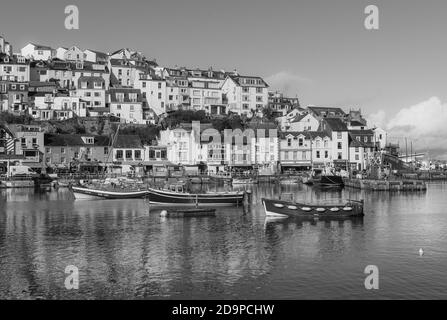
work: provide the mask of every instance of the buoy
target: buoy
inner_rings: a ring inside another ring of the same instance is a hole
[[[274,206],[279,208],[283,208],[285,206],[282,204],[276,204],[275,202]]]
[[[162,210],[160,214],[160,217],[167,217],[168,213],[166,210]]]
[[[424,253],[423,249],[421,247],[419,250],[419,254],[421,257]]]

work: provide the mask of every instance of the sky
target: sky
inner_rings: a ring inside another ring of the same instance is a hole
[[[108,52],[127,47],[141,51],[149,58],[155,58],[161,66],[179,66],[221,69],[231,71],[235,69],[241,74],[263,76],[273,90],[281,90],[292,97],[299,96],[302,106],[311,105],[339,106],[348,109],[361,109],[370,122],[388,130],[390,138],[403,143],[404,136],[413,141],[418,151],[447,159],[447,125],[447,92],[446,88],[447,62],[447,43],[444,36],[447,26],[447,1],[443,0],[325,0],[125,0],[37,0],[33,1],[3,0],[0,6],[0,31],[12,44],[16,52],[29,41],[54,47],[76,45],[84,49],[88,48]],[[79,30],[67,30],[64,26],[65,15],[64,10],[66,5],[76,5],[79,9]],[[372,4],[379,8],[379,30],[365,30],[365,7]]]

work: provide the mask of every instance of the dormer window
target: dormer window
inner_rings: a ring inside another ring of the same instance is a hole
[[[25,63],[25,58],[21,56],[20,55],[17,59],[18,63]]]
[[[85,144],[94,144],[94,138],[92,137],[82,137],[83,140]]]

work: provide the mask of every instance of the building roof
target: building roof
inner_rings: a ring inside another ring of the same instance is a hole
[[[360,122],[356,120],[352,120],[354,121],[350,121],[350,126],[363,126],[364,128],[365,124]]]
[[[370,129],[365,129],[363,130],[349,130],[349,133],[353,135],[374,135],[374,131]]]
[[[228,77],[232,79],[236,84],[240,86],[251,87],[260,87],[258,86],[265,87],[269,87],[269,86],[261,77],[255,76],[250,76],[232,75],[228,75]],[[260,83],[262,84],[246,84],[241,81],[243,79],[247,79],[260,80]]]
[[[135,149],[139,148],[143,148],[143,146],[140,137],[136,135],[119,135],[118,133],[118,136],[114,146],[114,148],[131,148]]]
[[[326,118],[325,117],[324,122],[331,131],[348,131],[346,124],[340,119],[338,118]]]
[[[335,107],[322,107],[312,106],[308,106],[307,109],[309,110],[313,113],[318,116],[325,117],[342,116],[346,116],[346,114],[341,108]]]
[[[31,43],[34,47],[35,45],[35,50],[54,50],[51,47],[44,45],[37,44],[35,43]]]
[[[105,136],[97,136],[85,134],[86,135],[66,134],[44,134],[44,145],[49,147],[54,146],[62,146],[60,147],[67,146],[109,146],[109,138]],[[94,137],[94,144],[85,144],[81,137]]]
[[[314,139],[318,137],[322,138],[327,137],[331,138],[330,137],[329,133],[325,131],[292,131],[288,132],[281,132],[280,134],[280,138],[283,139],[290,135],[291,135],[294,137],[296,137],[302,135],[309,139],[311,138]]]

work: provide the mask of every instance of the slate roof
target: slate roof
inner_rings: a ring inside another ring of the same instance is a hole
[[[324,122],[330,130],[335,131],[348,131],[346,124],[340,119],[338,118],[326,118],[325,117]]]
[[[109,146],[109,137],[105,136],[82,135],[70,134],[44,134],[44,145],[47,146]],[[85,144],[81,137],[94,137],[94,144]]]

